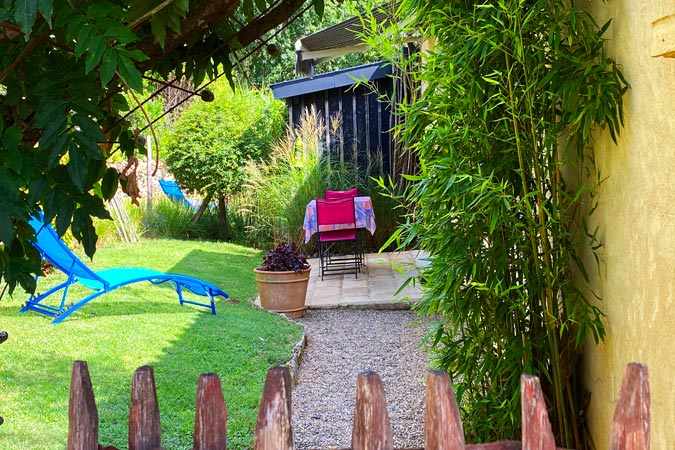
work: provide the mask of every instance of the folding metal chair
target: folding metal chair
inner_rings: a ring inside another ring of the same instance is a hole
[[[359,195],[357,186],[349,189],[339,191],[333,190],[325,190],[325,198],[329,200],[351,198],[353,198]],[[361,230],[357,229],[357,238],[359,241],[358,247],[360,251],[359,256],[359,265],[361,268],[364,264],[365,256],[363,253],[363,246],[361,242],[360,231]]]
[[[354,200],[353,197],[334,200],[322,199],[316,199],[317,215],[317,223],[319,231],[319,238],[320,268],[322,281],[325,275],[336,274],[354,274],[357,279],[361,266],[361,254],[360,245],[357,235],[354,204]],[[337,243],[351,243],[353,247],[353,256],[345,255],[338,255],[334,250]]]

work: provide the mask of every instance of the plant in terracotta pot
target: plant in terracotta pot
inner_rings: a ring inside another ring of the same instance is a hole
[[[282,313],[291,318],[301,318],[304,314],[306,294],[311,269],[304,254],[298,251],[297,246],[293,243],[282,243],[268,252],[263,258],[263,264],[254,269],[255,276],[262,307],[270,311]]]

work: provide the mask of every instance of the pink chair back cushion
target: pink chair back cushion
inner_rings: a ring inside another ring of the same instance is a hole
[[[357,187],[342,191],[326,190],[325,193],[325,199],[335,199],[352,198],[358,196],[358,189]]]
[[[333,200],[321,199],[316,199],[317,215],[317,223],[320,228],[323,225],[351,225],[351,228],[355,228],[355,217],[354,200],[352,196],[351,198]]]

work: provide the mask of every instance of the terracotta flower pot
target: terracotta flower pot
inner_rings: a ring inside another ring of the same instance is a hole
[[[300,272],[288,271],[277,272],[273,271],[264,271],[256,268],[254,271],[261,303],[262,307],[270,311],[286,314],[285,315],[290,318],[298,318],[303,317],[308,283],[311,267]]]

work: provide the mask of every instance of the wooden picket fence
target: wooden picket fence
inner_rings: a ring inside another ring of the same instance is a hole
[[[425,418],[425,450],[557,450],[538,378],[526,375],[521,376],[522,440],[466,445],[452,383],[446,372],[430,371],[427,376]],[[633,363],[627,367],[617,399],[610,440],[610,450],[649,450],[650,403],[647,367]],[[291,395],[292,383],[288,368],[274,367],[268,371],[262,395],[255,431],[254,450],[293,450],[293,443],[291,420]],[[351,450],[394,450],[393,437],[386,405],[386,400],[380,377],[375,372],[365,372],[357,376],[356,401]],[[152,366],[143,366],[135,371],[132,380],[129,420],[129,450],[162,450],[159,412]],[[100,446],[98,442],[98,415],[86,362],[74,361],[70,392],[68,450],[116,450],[112,447]],[[216,374],[202,374],[198,380],[193,450],[225,450],[227,446],[227,411],[219,378]]]

